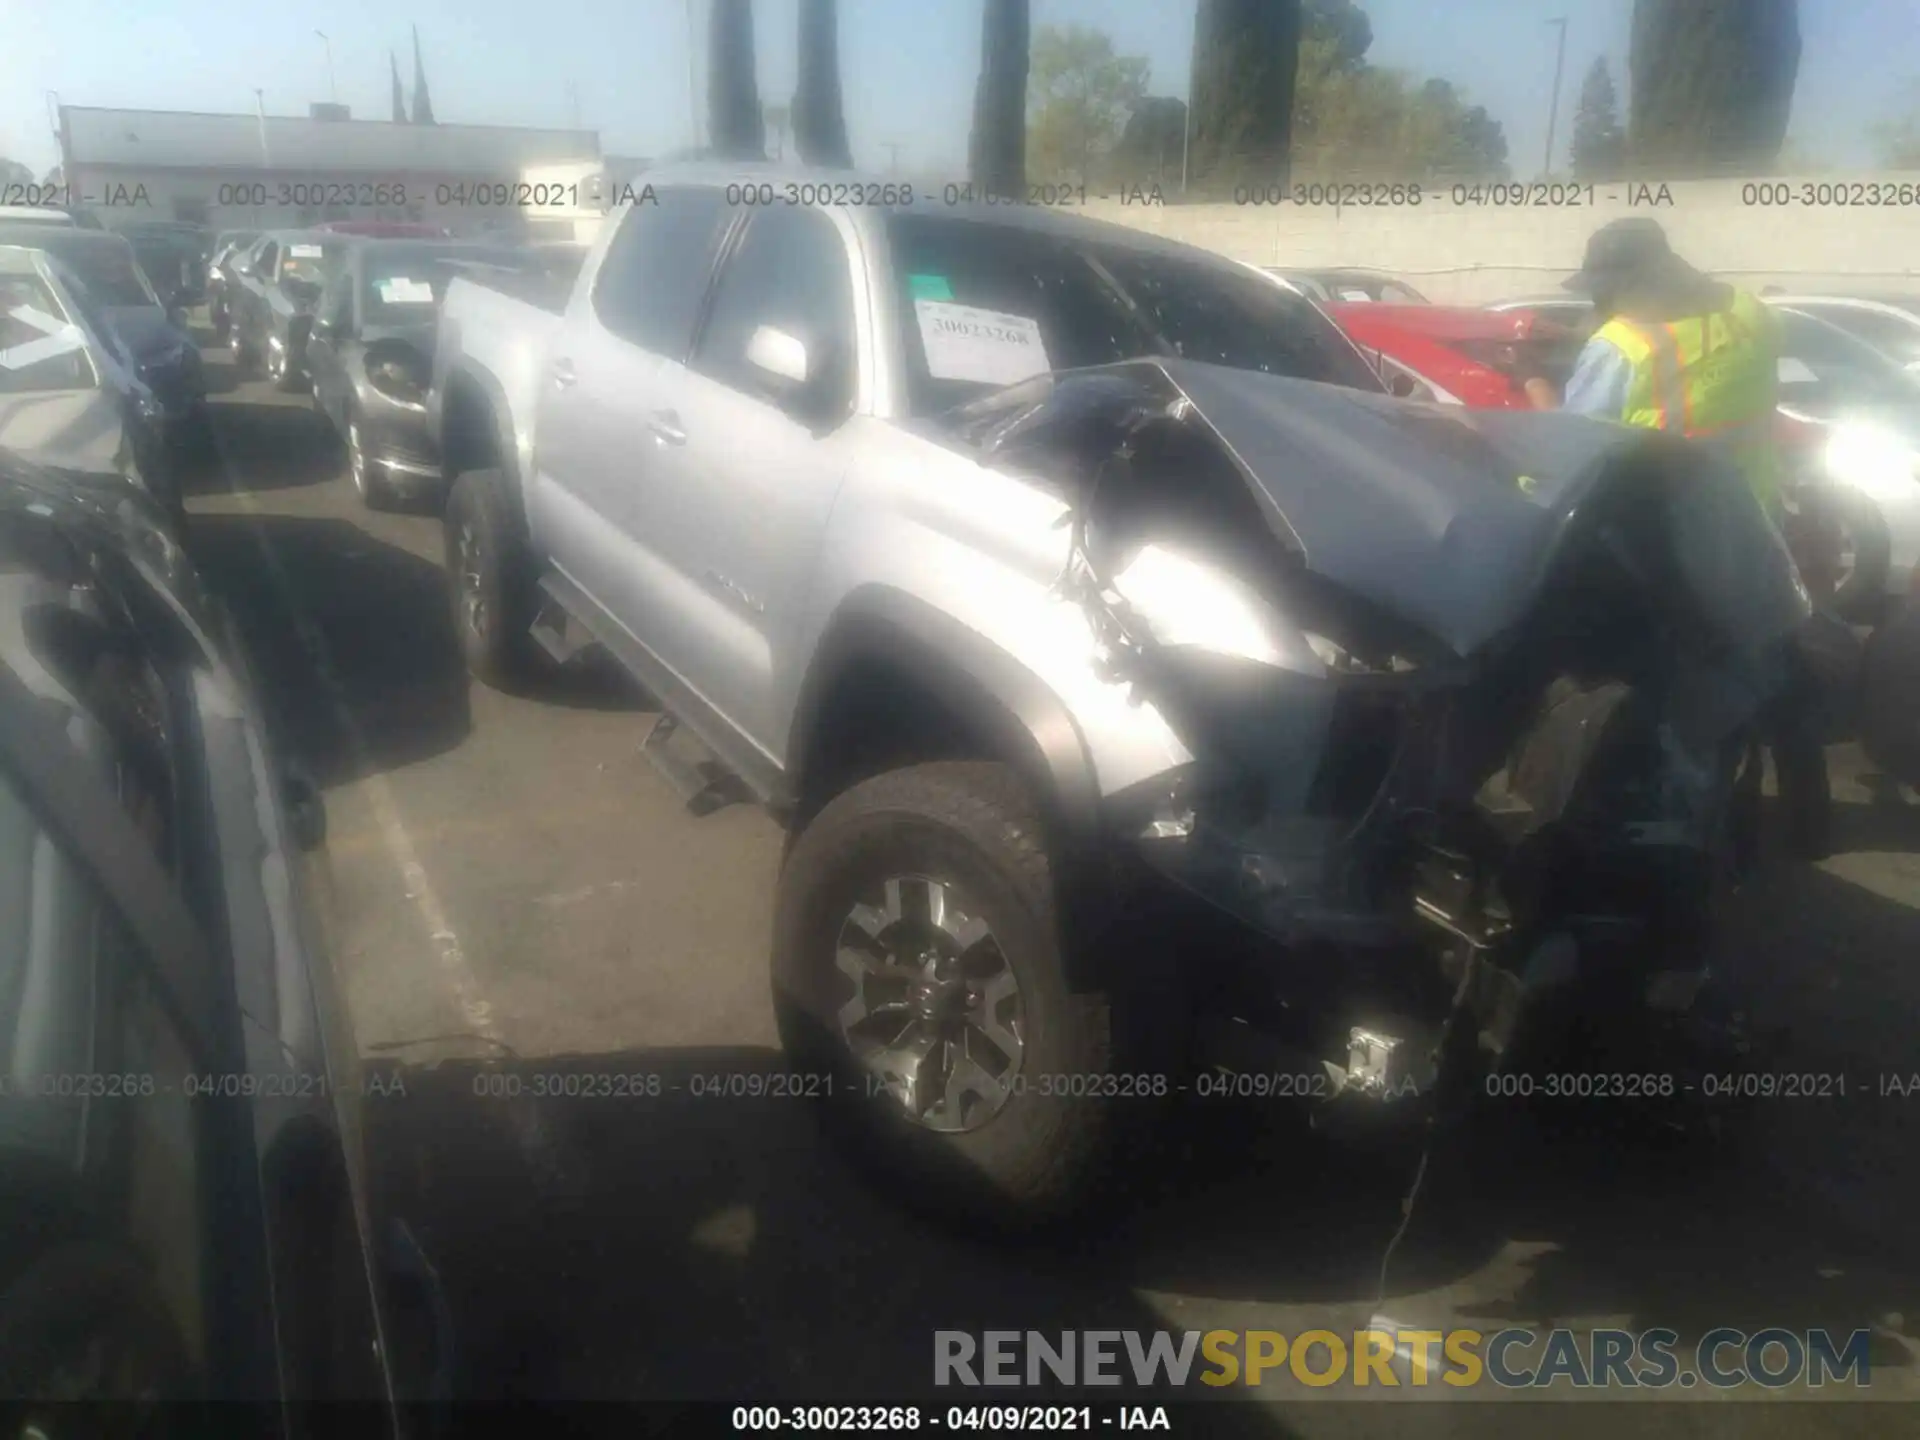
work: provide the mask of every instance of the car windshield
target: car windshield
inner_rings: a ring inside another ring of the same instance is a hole
[[[1780,309],[1782,338],[1779,368],[1780,403],[1822,417],[1854,407],[1920,406],[1920,384],[1875,347],[1836,327],[1799,311]]]
[[[368,325],[405,325],[431,316],[463,263],[519,269],[531,268],[531,257],[520,251],[425,246],[374,252],[367,257],[362,301]]]
[[[315,242],[294,242],[287,245],[280,267],[280,279],[282,283],[290,281],[317,287],[324,283],[329,265],[331,247]]]
[[[1043,371],[1090,367],[1158,354],[1379,392],[1379,378],[1333,323],[1304,299],[1250,270],[1012,225],[902,213],[887,222],[902,331],[911,414],[936,414]]]
[[[38,275],[0,275],[0,393],[11,394],[90,388],[97,382],[88,354],[70,328],[50,287]]]

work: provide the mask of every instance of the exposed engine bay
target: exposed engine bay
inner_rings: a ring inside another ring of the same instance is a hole
[[[1786,681],[1787,655],[1812,611],[1783,543],[1738,473],[1670,438],[1565,416],[1460,411],[1168,359],[1050,376],[984,399],[961,416],[967,437],[995,462],[1047,477],[1072,503],[1072,557],[1061,585],[1089,614],[1107,674],[1164,715],[1196,760],[1120,805],[1122,838],[1155,873],[1279,944],[1281,1008],[1317,1015],[1316,1053],[1351,1052],[1345,1082],[1393,1084],[1383,1013],[1411,1035],[1456,1012],[1491,1062],[1502,1063],[1539,995],[1605,992],[1631,1006],[1684,1009],[1702,981],[1714,898],[1729,874],[1739,772]]]

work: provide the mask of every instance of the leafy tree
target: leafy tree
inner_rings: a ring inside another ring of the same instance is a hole
[[[709,148],[715,156],[737,159],[764,159],[766,146],[765,120],[758,94],[752,8],[750,0],[711,0],[709,15]]]
[[[977,82],[968,170],[973,183],[989,193],[1009,197],[1025,197],[1025,109],[1030,59],[1031,27],[1029,0],[984,0],[982,58]]]
[[[1588,71],[1580,90],[1573,125],[1571,160],[1573,175],[1580,181],[1604,181],[1617,178],[1625,155],[1625,132],[1620,119],[1618,98],[1606,57],[1597,57]]]
[[[1364,64],[1373,39],[1370,20],[1353,0],[1306,0],[1303,18],[1305,35],[1326,42],[1326,62],[1330,69],[1352,72]]]
[[[1111,180],[1126,184],[1179,184],[1186,133],[1187,106],[1179,98],[1147,96],[1136,102],[1110,155],[1106,169]]]
[[[5,157],[0,157],[0,184],[26,186],[34,185],[34,178],[32,170],[24,164]]]
[[[851,168],[852,162],[844,114],[839,66],[837,0],[802,0],[799,11],[798,82],[791,115],[797,152],[807,163],[840,168]]]
[[[1635,0],[1630,45],[1631,112],[1628,149],[1635,168],[1667,176],[1737,172],[1772,166],[1784,144],[1802,46],[1796,0]]]
[[[1294,165],[1300,174],[1324,177],[1362,176],[1376,180],[1505,177],[1509,150],[1502,127],[1482,106],[1470,105],[1454,85],[1438,78],[1417,84],[1404,73],[1365,63],[1353,40],[1338,30],[1325,30],[1309,10],[1309,28],[1301,46],[1294,124]]]
[[[1192,176],[1217,192],[1240,182],[1286,183],[1290,173],[1296,90],[1304,21],[1302,0],[1198,0],[1195,16],[1191,150]]]
[[[1085,184],[1095,165],[1116,145],[1133,107],[1145,97],[1150,62],[1143,57],[1116,56],[1111,38],[1103,32],[1077,25],[1061,28],[1043,26],[1034,34],[1030,61],[1027,166],[1030,173],[1056,178],[1070,174]]]

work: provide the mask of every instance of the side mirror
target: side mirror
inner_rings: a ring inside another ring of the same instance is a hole
[[[759,326],[750,338],[746,353],[747,361],[783,400],[790,399],[805,389],[810,376],[809,355],[805,343],[794,335],[770,326]]]
[[[1418,383],[1410,376],[1401,372],[1396,372],[1388,378],[1389,393],[1399,398],[1413,398],[1418,392]]]

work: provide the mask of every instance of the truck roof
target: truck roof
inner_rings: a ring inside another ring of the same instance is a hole
[[[879,187],[883,203],[847,206],[857,215],[903,213],[966,220],[1129,246],[1145,252],[1229,264],[1239,263],[1220,253],[1110,221],[1073,213],[1065,208],[1020,203],[946,202],[946,185],[935,188],[895,176],[773,162],[729,161],[691,161],[651,167],[628,183],[634,191],[673,186],[724,187],[729,184],[764,183],[838,186]],[[913,199],[885,203],[886,187],[912,190]],[[974,188],[965,182],[950,182],[963,188]]]

